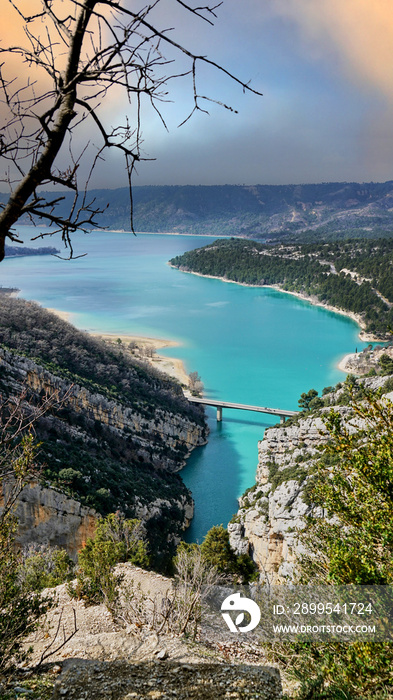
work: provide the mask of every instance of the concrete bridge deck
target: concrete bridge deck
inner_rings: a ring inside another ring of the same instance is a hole
[[[187,396],[188,400],[193,403],[197,403],[216,407],[217,411],[217,421],[222,422],[222,409],[227,408],[252,411],[262,413],[279,416],[281,423],[284,423],[286,418],[297,415],[300,411],[293,411],[289,410],[266,407],[248,405],[211,399],[202,398],[190,396]]]

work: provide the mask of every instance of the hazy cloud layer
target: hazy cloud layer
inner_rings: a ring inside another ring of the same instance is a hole
[[[272,4],[281,15],[291,19],[301,27],[304,39],[312,42],[312,52],[322,57],[330,58],[336,48],[341,66],[350,79],[354,80],[360,87],[375,87],[389,100],[393,100],[393,64],[392,57],[393,35],[393,10],[391,0],[327,0],[277,0]]]
[[[165,26],[175,26],[173,36],[220,63],[264,93],[262,98],[243,94],[241,89],[215,70],[202,69],[198,77],[199,92],[236,107],[240,114],[233,114],[212,103],[207,104],[211,116],[198,114],[181,129],[176,128],[192,108],[192,91],[186,80],[171,89],[170,101],[162,107],[169,129],[167,133],[154,112],[147,108],[143,114],[144,153],[156,161],[140,165],[135,184],[200,184],[285,183],[354,180],[360,181],[393,179],[393,0],[258,0],[224,0],[214,28],[190,17],[174,2],[163,0],[157,9],[157,19]],[[124,168],[121,162],[109,159],[93,182],[97,186],[125,186]],[[113,124],[118,115],[127,112],[132,119],[132,108],[118,94],[105,103],[105,120]],[[2,47],[8,41],[18,39],[14,14],[6,1],[6,8],[2,12]],[[97,136],[92,128],[83,130],[74,143],[81,150],[89,138],[94,143]],[[23,0],[26,9],[39,0]],[[67,6],[60,0],[53,0],[55,5]]]

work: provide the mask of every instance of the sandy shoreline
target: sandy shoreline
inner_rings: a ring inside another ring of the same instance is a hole
[[[106,333],[96,332],[89,332],[89,334],[100,339],[118,345],[118,338],[123,344],[127,346],[131,343],[135,343],[144,350],[150,348],[153,352],[151,357],[147,355],[143,355],[143,360],[156,369],[174,378],[182,384],[188,387],[189,381],[183,361],[179,359],[160,354],[158,350],[169,347],[175,347],[180,345],[176,342],[164,339],[145,337],[127,334]]]
[[[344,356],[337,365],[337,368],[342,371],[346,373],[346,374],[350,373],[354,374],[353,369],[351,370],[347,365],[349,359],[353,357],[353,353],[351,353]]]
[[[56,315],[63,320],[72,323],[72,318],[73,314],[70,312],[63,311],[52,308],[47,307],[47,311],[48,311]]]
[[[129,344],[137,344],[142,351],[141,359],[156,369],[174,378],[188,388],[189,380],[183,361],[179,359],[160,354],[159,350],[165,348],[178,346],[177,342],[165,339],[157,338],[153,338],[121,333],[108,333],[97,331],[85,331],[91,335],[113,344],[118,345],[118,339],[120,339],[122,344],[128,348]],[[48,310],[69,323],[73,323],[73,313],[64,311],[53,308],[48,308]]]

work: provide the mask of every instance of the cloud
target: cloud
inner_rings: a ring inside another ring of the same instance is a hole
[[[270,7],[279,14],[298,24],[310,48],[321,56],[336,50],[340,63],[340,68],[345,71],[349,78],[365,88],[370,87],[378,90],[388,101],[393,101],[393,13],[391,0],[328,0],[274,0]]]

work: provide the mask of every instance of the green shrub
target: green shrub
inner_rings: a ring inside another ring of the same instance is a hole
[[[389,377],[385,383],[382,388],[383,393],[389,393],[393,391],[393,377]]]
[[[20,580],[28,590],[38,592],[46,588],[54,587],[72,579],[74,575],[74,563],[65,550],[49,548],[44,546],[29,547],[22,555],[22,562],[19,567],[18,574]]]
[[[203,542],[200,547],[202,555],[207,564],[216,569],[219,573],[226,574],[235,578],[240,578],[244,584],[256,578],[258,574],[255,564],[248,554],[237,555],[230,545],[228,531],[221,525],[219,526],[213,526],[207,533]]]
[[[311,402],[317,397],[318,393],[315,389],[310,389],[307,393],[305,392],[302,393],[298,402],[299,407],[304,410],[309,410]]]
[[[119,545],[109,541],[99,541],[89,538],[84,547],[79,553],[78,562],[77,579],[76,588],[70,588],[70,592],[78,598],[84,600],[89,604],[96,604],[104,602],[108,605],[113,604],[117,598],[118,587],[122,580],[122,577],[114,573],[114,565],[120,561],[121,557],[119,549]]]
[[[393,647],[391,642],[356,641],[352,643],[346,643],[336,640],[320,642],[300,638],[297,642],[283,646],[277,660],[287,663],[290,656],[292,665],[288,669],[301,684],[294,697],[298,700],[379,700],[391,698],[393,657]]]
[[[29,650],[23,650],[23,643],[26,637],[37,629],[41,616],[48,611],[52,604],[52,600],[48,597],[44,598],[28,589],[20,579],[19,574],[19,568],[21,564],[21,557],[15,546],[15,535],[17,528],[17,520],[7,512],[5,517],[0,517],[0,611],[0,676],[13,668],[15,664],[24,660],[29,656]]]
[[[119,562],[128,561],[138,566],[147,567],[149,562],[141,521],[136,519],[126,520],[119,513],[109,515],[104,519],[98,521],[96,533],[94,539],[89,538],[83,548],[79,553],[76,588],[72,591],[75,596],[83,599],[90,604],[104,602],[110,605],[116,600],[118,587],[123,577],[114,574],[114,566]]]
[[[201,551],[206,561],[217,569],[220,573],[234,573],[236,556],[230,545],[228,531],[222,525],[211,528],[206,535],[201,547]]]
[[[380,364],[382,374],[393,374],[393,359],[386,353],[384,353],[380,356],[379,361],[379,366]]]

